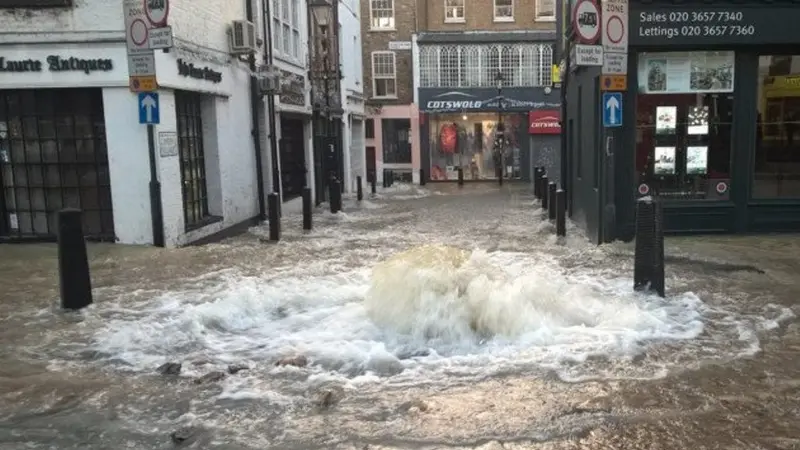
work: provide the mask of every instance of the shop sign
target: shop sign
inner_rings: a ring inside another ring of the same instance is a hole
[[[72,57],[64,57],[56,55],[51,55],[46,57],[44,61],[37,59],[9,60],[4,57],[0,57],[0,72],[22,73],[27,72],[41,72],[46,69],[50,72],[72,72],[77,71],[89,74],[96,71],[108,72],[113,70],[113,61],[110,59],[87,59]]]
[[[540,135],[546,135],[561,134],[560,111],[556,109],[550,109],[548,110],[538,110],[529,112],[529,134]]]
[[[800,20],[800,7],[776,7],[769,5],[759,8],[737,7],[737,5],[719,6],[694,6],[683,9],[675,7],[644,9],[642,4],[630,4],[633,10],[629,17],[631,45],[688,45],[789,43],[795,41],[797,24]]]
[[[305,89],[305,81],[303,77],[297,74],[285,70],[281,70],[281,84],[279,92],[279,100],[281,104],[286,105],[305,106],[306,102]]]
[[[178,59],[177,62],[178,70],[178,74],[182,76],[197,79],[210,81],[214,83],[220,83],[222,80],[222,73],[214,70],[208,67],[202,67],[196,66],[192,63],[187,63],[182,59]]]
[[[420,88],[418,92],[421,111],[434,112],[499,111],[503,110],[511,112],[526,112],[531,110],[560,108],[560,103],[557,95],[546,95],[542,89],[532,88],[506,88],[501,91],[489,88],[478,88],[459,90],[455,90],[443,88]]]

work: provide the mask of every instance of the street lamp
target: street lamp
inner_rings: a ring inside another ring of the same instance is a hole
[[[502,95],[504,77],[502,72],[498,70],[495,77],[498,93],[498,120],[494,145],[495,166],[496,165],[495,171],[500,185],[503,183],[503,168],[505,152],[505,128],[503,120],[504,99]]]

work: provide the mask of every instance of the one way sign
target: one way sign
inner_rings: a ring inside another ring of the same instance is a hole
[[[158,93],[150,92],[142,92],[138,94],[139,122],[141,124],[146,124],[151,125],[160,123],[159,100]]]
[[[603,108],[603,127],[618,127],[622,126],[622,94],[617,92],[613,92],[609,93],[604,93],[602,98]]]

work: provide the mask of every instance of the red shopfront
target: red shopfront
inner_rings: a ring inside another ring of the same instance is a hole
[[[560,171],[560,147],[561,125],[561,113],[560,109],[541,109],[530,111],[528,116],[532,167],[545,167],[549,176],[558,182]]]

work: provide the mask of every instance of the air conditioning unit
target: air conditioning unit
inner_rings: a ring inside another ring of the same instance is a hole
[[[255,24],[252,22],[245,20],[236,20],[232,22],[232,26],[230,32],[230,49],[232,54],[238,55],[254,53],[257,48],[256,40],[257,40]]]
[[[279,73],[268,73],[259,76],[257,80],[258,80],[258,88],[261,95],[276,95],[280,90],[280,84],[281,82]]]

